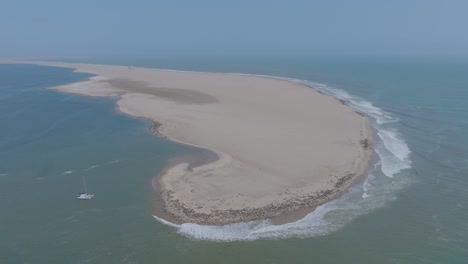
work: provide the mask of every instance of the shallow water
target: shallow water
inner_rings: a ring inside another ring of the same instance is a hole
[[[216,227],[187,224],[177,226],[156,221],[151,215],[151,177],[161,169],[167,159],[193,150],[150,136],[145,123],[116,113],[111,99],[93,98],[69,95],[42,89],[49,86],[75,81],[88,77],[63,69],[22,65],[1,65],[0,124],[0,155],[0,208],[6,217],[0,218],[0,235],[0,258],[8,263],[104,263],[156,263],[161,262],[222,263],[343,263],[468,263],[468,178],[468,137],[465,132],[468,127],[468,63],[458,61],[289,59],[227,60],[189,60],[95,59],[90,62],[190,70],[237,72],[288,77],[312,86],[345,100],[353,107],[371,116],[376,133],[376,151],[379,158],[366,180],[356,185],[343,197],[322,206],[300,221],[273,227],[267,220]],[[81,178],[83,174],[96,197],[90,204],[74,201],[74,194],[82,189]]]

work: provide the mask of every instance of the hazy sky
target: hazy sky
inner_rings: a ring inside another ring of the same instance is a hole
[[[286,0],[282,1],[242,0],[225,1],[221,0],[131,0],[2,0],[0,6],[0,56],[108,56],[211,55],[347,55],[386,56],[401,55],[468,56],[468,0]]]

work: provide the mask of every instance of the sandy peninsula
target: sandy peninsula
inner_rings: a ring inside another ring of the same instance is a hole
[[[322,94],[311,88],[294,82],[272,78],[219,73],[184,72],[117,66],[46,62],[29,62],[42,65],[73,68],[77,71],[97,75],[89,80],[52,88],[64,92],[94,96],[118,96],[117,104],[122,112],[154,121],[160,134],[169,139],[209,150],[216,157],[202,164],[192,164],[186,160],[170,165],[158,179],[159,192],[163,201],[158,216],[177,223],[187,222],[216,225],[267,218],[286,221],[311,210],[318,205],[337,197],[347,190],[357,178],[365,173],[372,153],[372,133],[368,118],[333,97]]]

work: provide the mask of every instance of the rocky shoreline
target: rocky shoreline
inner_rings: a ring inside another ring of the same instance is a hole
[[[207,213],[198,212],[174,197],[174,191],[157,188],[157,192],[159,203],[156,210],[158,216],[172,223],[179,224],[190,222],[191,223],[206,225],[222,225],[241,222],[246,222],[264,219],[272,219],[274,224],[282,224],[300,219],[308,213],[312,212],[317,207],[327,202],[340,197],[360,178],[367,174],[367,170],[360,175],[349,173],[343,176],[331,175],[329,177],[335,179],[334,189],[323,190],[317,193],[309,194],[305,194],[301,196],[296,195],[292,198],[283,198],[294,192],[292,191],[286,191],[279,195],[281,199],[279,199],[270,205],[258,208],[246,207],[242,209],[236,209],[220,210],[214,209]],[[163,175],[172,167],[185,162],[189,163],[189,169],[193,166],[186,158],[181,158],[179,161],[170,163],[166,167],[154,180],[158,182],[157,186],[159,186],[159,179]],[[373,140],[368,138],[360,141],[363,150],[369,153],[373,153]],[[151,131],[157,135],[166,138],[159,131],[161,124],[157,122],[151,121]],[[220,199],[219,204],[227,202]],[[200,166],[200,163],[194,166]]]
[[[173,197],[173,191],[169,190],[162,190],[160,194],[164,203],[162,206],[162,212],[164,214],[159,216],[173,223],[180,224],[188,222],[205,225],[222,225],[240,222],[246,222],[263,219],[273,219],[283,217],[286,215],[292,214],[306,207],[308,212],[312,212],[316,207],[341,196],[353,184],[356,178],[354,174],[348,174],[340,178],[335,176],[338,180],[334,189],[323,190],[318,193],[287,199],[286,201],[276,202],[260,208],[256,208],[246,207],[242,209],[212,210],[209,214],[197,212]],[[290,219],[296,219],[298,218],[290,215]]]

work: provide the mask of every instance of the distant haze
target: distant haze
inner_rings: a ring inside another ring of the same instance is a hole
[[[384,56],[452,56],[468,57],[468,0],[355,0],[351,1],[345,0],[286,0],[282,1],[268,0],[244,0],[228,1],[212,0],[182,1],[176,0],[152,1],[86,0],[66,1],[62,0],[18,1],[4,0],[0,7],[0,56],[158,56],[167,55],[198,56],[283,55]]]

